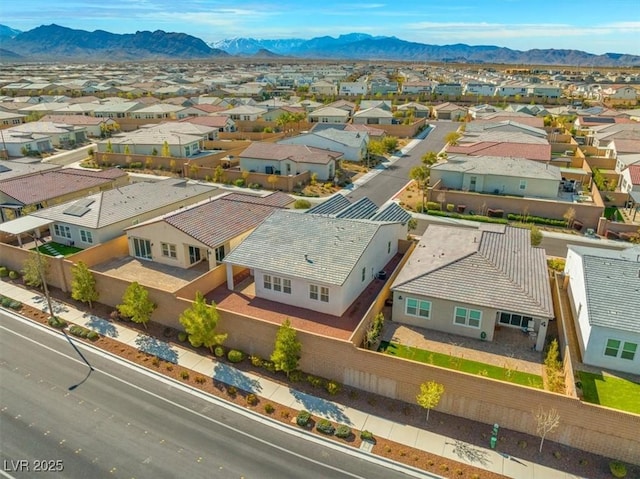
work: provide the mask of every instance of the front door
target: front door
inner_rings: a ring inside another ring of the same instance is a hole
[[[200,248],[192,246],[189,246],[189,256],[190,264],[193,264],[192,265],[201,261],[201,257]]]

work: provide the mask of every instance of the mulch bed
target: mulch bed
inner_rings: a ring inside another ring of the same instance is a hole
[[[431,410],[429,422],[425,422],[425,411],[418,406],[348,387],[342,387],[337,394],[331,395],[322,387],[315,387],[306,381],[291,383],[284,374],[271,372],[263,368],[253,366],[248,359],[232,365],[237,369],[263,377],[305,393],[331,400],[390,420],[425,428],[432,432],[477,446],[488,447],[492,426]],[[195,372],[160,359],[107,337],[90,342],[100,348],[133,362],[228,401],[266,415],[285,423],[294,424],[298,411],[257,396],[256,404],[249,404],[249,393],[232,388],[209,377],[204,377]],[[539,437],[505,429],[500,429],[497,451],[580,476],[596,479],[610,479],[609,459],[550,441],[545,441],[543,452],[538,453]],[[372,453],[446,477],[498,479],[504,476],[396,443],[383,438],[377,438]],[[146,328],[134,323],[127,323],[127,326],[140,332],[192,350],[226,364],[231,364],[224,358],[217,358],[206,349],[191,347],[189,343],[178,341],[176,330],[156,323],[149,323]],[[324,434],[313,428],[308,430],[314,433],[352,447],[360,448],[361,442],[359,432],[355,430],[350,438],[342,439]],[[45,325],[49,316],[38,309],[23,304],[20,314]],[[57,301],[69,304],[86,311],[86,306],[73,300],[65,293],[54,288],[50,293]],[[100,304],[94,304],[91,313],[108,319],[113,308]],[[628,466],[628,477],[640,477],[640,466]]]

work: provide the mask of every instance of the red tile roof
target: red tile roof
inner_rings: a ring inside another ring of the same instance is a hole
[[[127,175],[127,173],[115,168],[98,172],[69,169],[47,172],[9,180],[0,183],[0,191],[24,205],[28,205],[50,200],[94,187],[98,188],[106,186],[116,178]]]
[[[446,153],[453,154],[460,154],[472,156],[487,156],[510,157],[517,157],[541,161],[549,161],[551,158],[551,145],[515,143],[479,142],[468,145],[449,146]]]
[[[631,179],[631,183],[634,185],[640,185],[640,165],[632,165],[628,167]]]
[[[78,126],[83,125],[99,125],[105,122],[110,118],[104,118],[94,117],[83,115],[46,115],[40,121],[47,121],[57,123],[61,123],[65,124]]]
[[[342,157],[342,153],[329,150],[316,148],[303,145],[295,145],[279,144],[264,142],[254,142],[242,152],[239,156],[245,158],[280,161],[285,160],[290,160],[299,163],[306,163],[327,164],[332,160]]]

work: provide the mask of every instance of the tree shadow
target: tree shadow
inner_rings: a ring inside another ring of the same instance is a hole
[[[446,443],[454,446],[453,453],[461,459],[471,464],[479,464],[482,466],[487,466],[491,462],[488,457],[488,451],[482,448],[476,447],[463,441],[455,440],[454,443]]]
[[[135,340],[135,343],[140,351],[147,353],[174,364],[178,364],[178,354],[176,350],[172,349],[168,343],[146,335],[138,335]]]
[[[69,311],[68,307],[62,303],[60,303],[52,299],[51,301],[53,312],[50,314],[58,315]],[[42,303],[42,312],[47,312],[49,308],[48,307],[47,301],[45,297],[40,295],[36,295],[31,299],[36,303]]]
[[[87,327],[99,333],[104,336],[107,336],[113,338],[117,338],[119,334],[117,328],[112,324],[108,321],[104,319],[94,315],[86,313],[84,317],[89,319],[83,324]]]
[[[213,375],[213,379],[215,380],[237,388],[250,393],[258,394],[262,391],[262,387],[259,381],[251,378],[244,373],[235,368],[219,362],[215,364]]]
[[[353,426],[353,423],[348,416],[346,416],[340,406],[330,401],[301,392],[290,388],[289,391],[293,397],[303,405],[303,408],[311,413],[346,425]]]

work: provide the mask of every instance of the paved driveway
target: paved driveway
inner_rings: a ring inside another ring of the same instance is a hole
[[[355,201],[365,196],[380,206],[390,199],[393,195],[406,185],[409,180],[409,172],[411,168],[421,163],[421,157],[428,151],[440,152],[445,144],[444,138],[449,132],[456,131],[461,124],[457,122],[443,121],[430,121],[429,124],[435,126],[430,132],[425,139],[420,141],[409,153],[401,158],[386,170],[375,176],[366,183],[349,193],[347,197]]]

